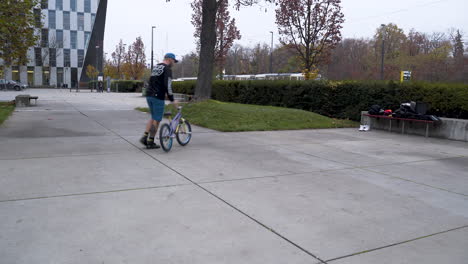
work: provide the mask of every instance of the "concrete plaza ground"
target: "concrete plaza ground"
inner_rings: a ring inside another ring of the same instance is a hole
[[[29,90],[22,92],[40,96],[36,107],[18,109],[0,128],[0,264],[31,263],[236,263],[280,264],[289,263],[378,264],[393,263],[437,263],[468,264],[468,143],[374,131],[361,133],[354,129],[336,129],[268,132],[222,133],[194,126],[193,141],[185,148],[177,145],[167,154],[160,150],[145,150],[137,143],[148,116],[132,109],[146,104],[144,98],[134,94],[101,94],[63,90]],[[16,92],[0,92],[0,100],[14,99]]]

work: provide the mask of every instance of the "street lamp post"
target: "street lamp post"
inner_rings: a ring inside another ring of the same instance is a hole
[[[98,73],[96,76],[95,83],[95,88],[97,92],[97,78],[99,74],[98,66],[99,68],[98,61],[99,57],[98,53],[99,55],[99,50],[100,46],[97,45],[96,48],[96,57],[95,55],[96,61],[96,69]]]
[[[153,26],[152,27],[152,35],[151,50],[151,73],[153,69],[154,57],[154,29],[157,27]]]
[[[382,24],[382,43],[381,60],[381,80],[384,80],[384,66],[385,48],[385,40],[386,34],[385,29],[386,31],[386,25],[384,24]]]
[[[270,59],[270,73],[273,73],[273,38],[274,34],[273,31],[270,31],[271,35],[271,44]]]

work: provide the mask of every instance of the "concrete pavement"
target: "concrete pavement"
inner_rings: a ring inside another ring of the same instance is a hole
[[[222,133],[194,126],[193,141],[185,148],[176,145],[170,153],[142,149],[138,142],[148,115],[132,110],[138,106],[145,106],[144,98],[134,94],[71,93],[66,90],[28,90],[23,93],[40,96],[37,107],[17,109],[9,120],[0,127],[0,259],[0,263],[296,263],[336,263],[340,264],[369,263],[468,263],[468,143],[372,131],[365,133],[352,129],[307,130],[295,131]],[[16,92],[0,92],[0,100],[13,99]]]

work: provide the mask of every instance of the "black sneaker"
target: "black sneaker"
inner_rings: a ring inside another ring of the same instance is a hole
[[[140,139],[140,143],[144,145],[145,146],[149,145],[148,144],[148,138],[145,136],[144,136]]]
[[[159,149],[160,147],[159,145],[153,142],[148,142],[146,146],[147,149]]]

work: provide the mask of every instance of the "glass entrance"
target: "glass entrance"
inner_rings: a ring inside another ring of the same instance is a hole
[[[42,80],[43,78],[43,84],[44,86],[48,86],[49,84],[50,78],[50,74],[49,67],[42,67],[43,71],[42,74],[43,72]]]
[[[71,87],[76,88],[78,85],[78,73],[77,68],[71,68]]]
[[[57,85],[58,87],[62,87],[64,82],[64,72],[63,68],[57,68]]]
[[[30,87],[34,86],[34,67],[27,67],[27,74],[28,86]]]

